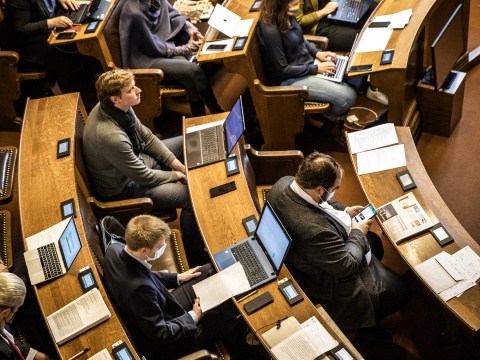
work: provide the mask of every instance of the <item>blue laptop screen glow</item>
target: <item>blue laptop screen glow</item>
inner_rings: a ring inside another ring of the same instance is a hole
[[[283,227],[277,219],[275,214],[273,212],[268,203],[266,203],[256,231],[256,237],[261,240],[261,242],[268,254],[276,269],[279,270],[291,242],[289,235],[284,231]]]
[[[63,254],[65,261],[65,266],[67,270],[70,268],[77,255],[81,249],[82,245],[80,238],[77,231],[73,217],[72,217],[68,223],[63,233],[60,238],[59,242],[60,248]]]
[[[244,129],[244,117],[242,103],[242,98],[240,97],[233,108],[230,113],[227,117],[225,121],[225,127],[227,142],[227,155],[231,155],[230,154],[243,133]]]

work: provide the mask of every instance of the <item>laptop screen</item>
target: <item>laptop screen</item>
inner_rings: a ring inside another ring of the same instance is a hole
[[[268,202],[266,202],[260,219],[254,237],[258,239],[272,262],[276,270],[278,271],[283,263],[291,243],[291,239]]]
[[[242,97],[240,97],[227,117],[225,121],[225,130],[227,145],[227,156],[229,156],[233,150],[233,149],[243,133],[245,128],[242,101]]]
[[[82,247],[81,239],[80,238],[76,227],[75,222],[72,216],[66,227],[59,240],[59,247],[65,261],[65,267],[67,271],[70,268],[72,264],[79,252]]]

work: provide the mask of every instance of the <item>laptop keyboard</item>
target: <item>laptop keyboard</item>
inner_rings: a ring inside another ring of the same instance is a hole
[[[268,277],[263,267],[254,252],[249,242],[244,242],[230,249],[236,260],[241,263],[245,271],[248,280],[251,286],[253,286],[264,280],[266,280]]]
[[[218,145],[218,135],[217,131],[215,127],[210,127],[212,128],[207,128],[200,131],[201,140],[202,148],[202,158],[204,163],[208,163],[213,162],[220,160],[220,157]]]
[[[324,78],[325,77],[332,78],[338,78],[342,79],[344,74],[342,73],[345,73],[341,70],[344,69],[345,63],[347,61],[346,58],[342,57],[337,57],[337,61],[336,64],[337,70],[336,72],[332,74],[328,73],[323,73]]]
[[[58,15],[66,16],[67,17],[72,21],[74,25],[78,24],[82,24],[87,17],[90,5],[90,3],[82,3],[76,11],[60,9],[58,12]]]
[[[60,262],[58,256],[55,245],[55,243],[50,243],[37,249],[39,253],[45,279],[46,280],[62,275],[62,270],[60,266]]]
[[[343,19],[353,21],[357,21],[361,8],[362,0],[345,0],[344,5],[340,7],[337,11],[341,12],[339,14]]]

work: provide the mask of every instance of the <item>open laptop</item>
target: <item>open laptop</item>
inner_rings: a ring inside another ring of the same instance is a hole
[[[70,268],[81,249],[82,245],[73,217],[71,217],[59,239],[53,239],[52,242],[34,249],[25,252],[24,255],[30,279],[32,285],[34,285],[65,274]]]
[[[201,166],[224,160],[228,157],[245,130],[244,118],[242,102],[242,98],[240,97],[229,114],[226,119],[214,122],[208,124],[191,127],[186,129],[185,139],[186,149],[186,160],[187,168],[190,169]]]
[[[81,25],[87,18],[91,4],[91,2],[89,1],[82,1],[80,2],[79,3],[79,8],[76,10],[72,10],[70,9],[66,10],[62,8],[58,9],[57,16],[66,16],[72,21],[73,25]]]
[[[375,0],[335,0],[339,5],[337,10],[333,13],[328,15],[328,19],[334,20],[352,23],[358,23],[359,21],[367,11]]]
[[[90,8],[90,12],[88,16],[89,19],[96,20],[102,20],[104,19],[107,12],[111,3],[111,0],[93,0]]]
[[[216,5],[207,24],[212,27],[222,34],[225,37],[219,36],[215,39],[225,38],[223,37],[233,38],[235,32],[241,21],[241,17],[219,4]],[[213,41],[209,39],[208,41]]]
[[[274,280],[277,276],[283,264],[292,241],[269,203],[266,201],[254,235],[243,240],[214,254],[213,257],[220,271],[232,265],[237,261],[241,262],[246,274],[252,289],[258,288],[264,284]]]
[[[315,75],[315,76],[336,82],[341,82],[343,79],[347,65],[349,60],[348,56],[337,55],[336,68],[337,66],[336,72],[333,74],[327,73],[319,74]],[[316,64],[320,62],[320,60],[316,59],[315,60]]]

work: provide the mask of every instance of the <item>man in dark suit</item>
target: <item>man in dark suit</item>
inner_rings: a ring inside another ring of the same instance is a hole
[[[148,359],[175,359],[191,352],[205,347],[242,326],[237,319],[239,312],[230,300],[215,308],[203,313],[200,306],[200,299],[195,296],[192,285],[215,273],[211,264],[196,267],[181,274],[151,271],[151,265],[147,262],[158,258],[163,254],[166,244],[165,240],[171,234],[168,225],[160,219],[149,215],[140,215],[130,220],[125,231],[126,246],[118,243],[110,245],[106,252],[104,270],[107,290],[141,353]],[[174,287],[172,294],[167,290]]]
[[[287,267],[313,303],[320,303],[343,331],[364,328],[360,331],[382,340],[391,340],[390,336],[384,332],[378,324],[381,319],[401,309],[408,300],[409,292],[401,277],[379,262],[384,253],[380,238],[375,234],[368,231],[372,223],[372,219],[357,223],[352,218],[362,210],[363,206],[347,206],[331,199],[339,187],[343,176],[343,169],[332,157],[315,151],[306,158],[295,177],[282,177],[269,192],[267,198],[283,223],[293,240],[286,261]]]
[[[9,332],[8,326],[12,321],[16,312],[23,304],[26,293],[26,288],[23,280],[13,273],[5,272],[1,272],[0,275],[0,359],[17,360],[33,359],[36,360],[49,360],[50,358],[47,354],[40,352],[32,348],[27,344],[17,342]]]

